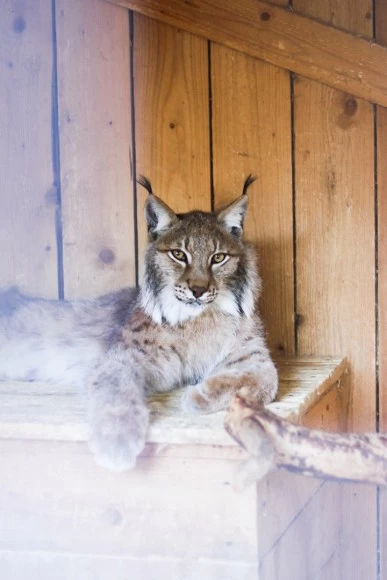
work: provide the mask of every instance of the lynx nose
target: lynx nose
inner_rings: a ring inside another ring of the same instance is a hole
[[[193,286],[189,288],[196,299],[201,297],[207,290],[207,288],[202,286]]]

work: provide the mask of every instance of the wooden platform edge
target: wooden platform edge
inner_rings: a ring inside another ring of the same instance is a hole
[[[336,365],[326,377],[318,389],[309,393],[300,404],[297,410],[286,414],[284,407],[281,408],[277,407],[278,403],[274,402],[268,405],[268,409],[278,415],[296,424],[303,424],[305,418],[320,402],[322,398],[324,398],[335,389],[341,390],[343,382],[350,373],[350,361],[345,357],[341,359],[334,359],[326,358],[326,362],[336,363]],[[299,357],[295,360],[304,361],[313,361],[307,357]],[[276,363],[280,370],[281,361],[277,359]],[[324,360],[320,358],[320,362]]]
[[[58,441],[87,441],[89,434],[86,412],[86,402],[74,391],[68,388],[59,390],[56,386],[33,383],[16,383],[0,383],[0,438],[7,439]],[[325,394],[338,387],[349,367],[347,359],[318,359],[314,357],[276,361],[280,375],[280,400],[268,405],[268,409],[277,415],[299,424],[308,411],[316,405]],[[155,402],[165,406],[162,414],[152,416],[147,443],[165,445],[198,445],[235,447],[236,443],[224,429],[225,412],[220,412],[209,415],[185,415],[180,410],[181,391],[177,390],[165,396],[157,397]]]

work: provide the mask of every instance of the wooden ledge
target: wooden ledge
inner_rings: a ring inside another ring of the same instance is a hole
[[[5,382],[0,384],[0,439],[71,441],[87,441],[89,432],[85,409],[85,402],[72,388],[56,388],[51,385],[35,383]],[[300,424],[321,399],[336,388],[340,389],[341,380],[348,371],[348,362],[344,359],[298,358],[277,361],[280,378],[280,390],[276,401],[268,406],[270,410],[281,417]],[[213,445],[225,447],[236,447],[236,443],[224,429],[224,412],[201,416],[184,415],[180,409],[181,390],[154,398],[150,406],[158,412],[153,412],[148,438],[149,444],[196,445]]]

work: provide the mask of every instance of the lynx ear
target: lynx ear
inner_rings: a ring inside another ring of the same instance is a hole
[[[242,196],[233,202],[223,210],[219,212],[217,218],[219,223],[226,229],[235,237],[240,237],[242,233],[243,229],[243,224],[244,220],[247,210],[248,203],[248,199],[246,195],[242,195]]]
[[[153,194],[150,194],[146,200],[145,209],[145,216],[148,226],[148,231],[156,237],[165,232],[179,220],[176,215],[163,201]]]
[[[168,230],[172,225],[178,221],[178,219],[176,215],[161,199],[154,195],[150,181],[145,176],[140,176],[137,182],[147,190],[149,194],[145,206],[145,216],[149,231],[153,238],[157,237],[162,233]]]
[[[257,179],[250,174],[246,179],[244,183],[241,197],[240,197],[224,209],[218,213],[217,218],[221,225],[229,231],[234,237],[239,238],[242,234],[244,221],[247,211],[248,205],[247,188]]]

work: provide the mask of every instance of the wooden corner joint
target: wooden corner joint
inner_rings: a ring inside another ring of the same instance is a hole
[[[358,482],[383,485],[387,485],[387,434],[377,433],[362,434],[348,433],[341,434],[329,433],[296,425],[278,416],[250,399],[238,395],[233,399],[225,418],[225,429],[247,451],[249,458],[242,467],[240,479],[243,485],[261,479],[270,471],[276,467],[306,475],[325,479]]]

